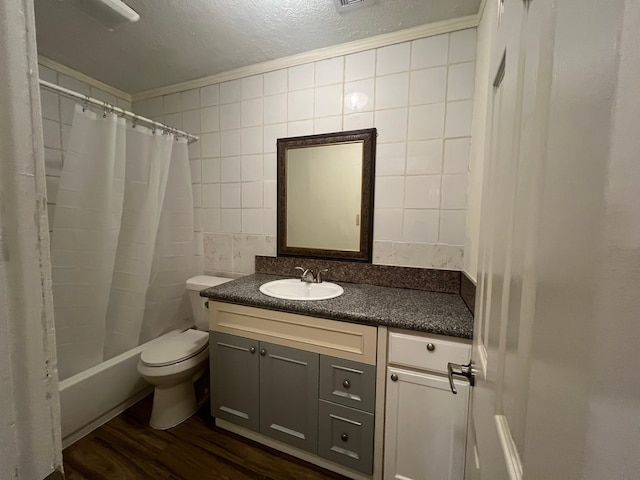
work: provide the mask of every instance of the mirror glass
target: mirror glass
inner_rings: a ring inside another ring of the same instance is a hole
[[[278,139],[278,255],[306,256],[371,262],[373,184],[375,149],[375,129]]]

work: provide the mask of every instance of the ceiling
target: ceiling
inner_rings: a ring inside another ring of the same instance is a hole
[[[130,94],[187,81],[266,61],[429,23],[474,14],[478,11],[481,0],[369,0],[371,4],[340,13],[332,0],[125,0],[142,18],[136,23],[121,24],[115,31],[109,31],[62,0],[35,0],[37,40],[39,54]]]

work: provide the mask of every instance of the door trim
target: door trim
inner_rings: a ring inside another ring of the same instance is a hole
[[[503,415],[495,415],[495,421],[499,439],[503,451],[510,480],[522,480],[523,474],[523,469],[521,460],[515,443],[511,434],[507,418]]]

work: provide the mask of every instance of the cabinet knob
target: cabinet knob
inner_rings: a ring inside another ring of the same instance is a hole
[[[434,344],[432,343],[428,343],[427,346],[427,350],[431,352],[433,352],[435,349],[436,348]]]
[[[349,389],[350,388],[350,384],[349,380],[344,380],[343,382],[343,386],[345,389]]]
[[[260,355],[263,356],[265,356],[267,352],[266,351],[265,349],[261,349],[260,351]]]
[[[392,374],[390,378],[392,378],[390,379],[395,382],[399,379],[398,378],[397,374]]]
[[[342,435],[341,433],[341,440],[345,442],[347,442],[349,437],[347,433],[343,433]]]
[[[255,347],[251,347],[249,350],[249,351],[251,354],[255,354],[256,350],[256,348]]]

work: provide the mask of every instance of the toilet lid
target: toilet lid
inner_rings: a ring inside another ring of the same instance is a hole
[[[164,366],[173,364],[194,356],[207,347],[209,337],[208,332],[198,331],[200,330],[189,329],[177,335],[172,336],[158,342],[145,349],[142,353],[140,358],[143,363],[149,366]]]

